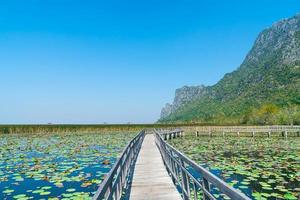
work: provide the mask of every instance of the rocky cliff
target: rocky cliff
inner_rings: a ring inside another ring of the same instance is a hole
[[[173,102],[172,104],[168,103],[165,106],[161,111],[161,115],[160,116],[162,119],[167,117],[171,114],[173,113],[179,108],[196,99],[200,97],[206,93],[206,87],[203,85],[199,85],[201,86],[183,86],[182,88],[176,89],[175,93],[175,97]]]
[[[270,27],[262,31],[258,36],[252,48],[239,68],[232,72],[227,74],[215,85],[208,87],[184,87],[176,91],[175,98],[173,104],[168,104],[162,111],[160,122],[200,122],[222,124],[226,123],[235,124],[245,123],[254,124],[268,124],[279,123],[283,124],[300,123],[300,14],[296,16],[276,22]]]

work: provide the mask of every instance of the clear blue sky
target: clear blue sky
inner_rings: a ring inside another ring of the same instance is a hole
[[[251,47],[258,33],[278,20],[292,16],[300,11],[300,0],[294,0],[208,0],[204,1],[198,0],[169,0],[128,0],[124,1],[108,0],[103,1],[49,0],[11,0],[0,2],[0,73],[1,77],[0,92],[0,123],[107,123],[150,123],[156,121],[164,104],[172,101],[175,89],[184,85],[215,84],[224,74],[237,68]]]

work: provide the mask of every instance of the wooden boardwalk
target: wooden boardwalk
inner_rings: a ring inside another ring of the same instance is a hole
[[[130,200],[178,200],[182,199],[171,179],[167,172],[162,160],[160,153],[155,143],[155,139],[154,134],[147,134],[144,139],[135,167],[131,189]]]

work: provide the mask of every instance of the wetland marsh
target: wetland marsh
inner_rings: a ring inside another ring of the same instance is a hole
[[[0,134],[0,199],[16,199],[20,200],[33,199],[91,199],[99,185],[111,168],[116,160],[123,150],[126,145],[136,134],[136,132],[104,132],[100,133],[83,133],[37,134]]]
[[[279,137],[253,137],[212,137],[204,136],[196,137],[193,135],[189,135],[182,138],[178,138],[167,141],[177,149],[182,152],[202,166],[203,166],[228,183],[232,186],[240,190],[251,198],[260,200],[269,199],[291,199],[295,200],[299,199],[300,189],[300,137],[291,137],[286,139]]]

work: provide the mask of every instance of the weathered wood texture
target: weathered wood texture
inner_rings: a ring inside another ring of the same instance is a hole
[[[300,130],[300,126],[297,125],[293,126],[275,125],[272,125],[268,126],[202,126],[186,127],[182,127],[183,130],[187,132],[190,131],[209,132],[234,132],[281,132],[285,131],[290,132],[299,132]]]
[[[153,134],[147,134],[144,139],[136,164],[134,172],[132,185],[131,190],[130,199],[133,200],[177,200],[181,199],[181,197],[174,185],[170,177],[167,172],[162,160],[160,153],[155,143],[155,138]]]
[[[183,200],[198,199],[198,197],[203,197],[200,199],[211,200],[216,200],[211,189],[214,185],[223,195],[227,195],[230,199],[237,200],[251,200],[246,195],[235,189],[206,169],[193,161],[177,150],[169,144],[165,142],[160,132],[156,132],[156,142],[159,148],[166,167],[170,173],[174,182],[176,182],[178,187],[181,189],[183,196]],[[175,130],[169,133],[172,136],[178,137],[178,134],[171,134],[172,132],[176,133],[181,130]],[[202,180],[199,180],[195,174],[199,174]],[[166,138],[172,138],[171,136]],[[167,133],[163,133],[164,135]]]
[[[293,126],[274,125],[270,126],[203,126],[187,127],[183,127],[183,130],[187,133],[193,133],[197,136],[204,135],[210,135],[208,136],[217,135],[221,135],[223,136],[235,133],[238,137],[241,134],[245,135],[249,135],[253,137],[257,135],[258,136],[266,136],[270,137],[270,136],[275,134],[276,135],[280,134],[284,137],[293,136],[300,136],[300,126]]]
[[[145,135],[145,130],[142,130],[135,138],[131,140],[123,151],[123,152],[120,158],[119,158],[101,184],[93,197],[93,200],[109,200],[113,199],[117,200],[120,199],[123,191],[124,187],[126,187],[128,179],[127,180],[128,175],[132,170],[139,151]]]

